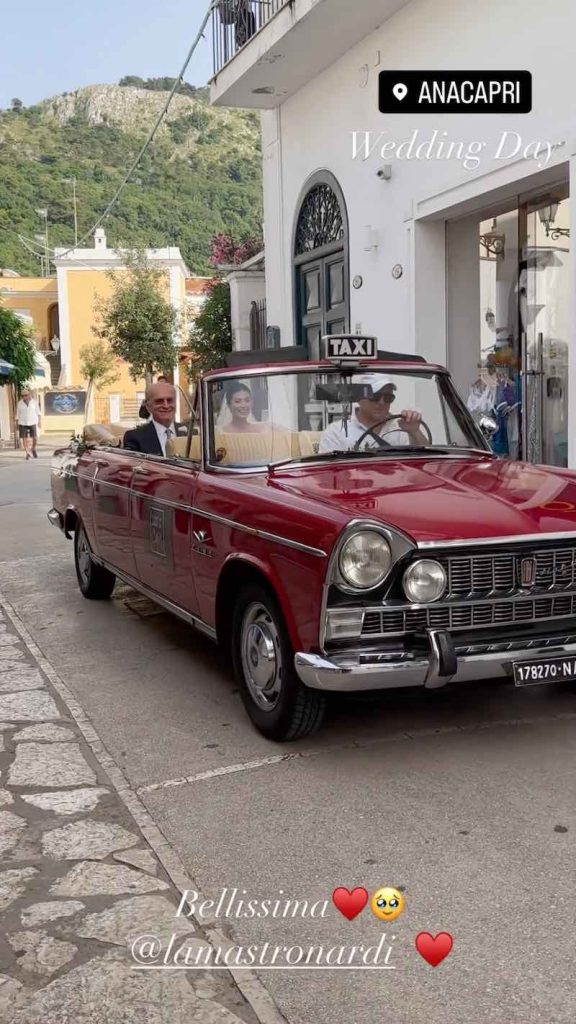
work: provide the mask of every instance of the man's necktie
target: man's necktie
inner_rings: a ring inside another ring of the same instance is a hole
[[[170,427],[167,427],[165,433],[165,455],[167,454],[166,450],[169,441],[173,435],[174,433]]]

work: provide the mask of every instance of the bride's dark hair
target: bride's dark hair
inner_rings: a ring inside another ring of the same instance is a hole
[[[249,387],[240,381],[235,381],[225,385],[225,399],[229,407],[234,394],[244,391],[251,397],[251,392]]]

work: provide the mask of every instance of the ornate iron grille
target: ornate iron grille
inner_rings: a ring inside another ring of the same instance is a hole
[[[296,231],[295,246],[295,256],[318,249],[330,243],[338,241],[344,237],[344,228],[341,211],[337,196],[331,187],[324,182],[314,186],[307,195],[301,208]]]

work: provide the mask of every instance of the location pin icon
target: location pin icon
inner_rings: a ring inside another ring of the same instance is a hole
[[[394,85],[392,91],[394,96],[398,101],[402,101],[406,96],[408,92],[408,89],[406,85],[402,83],[398,83]]]

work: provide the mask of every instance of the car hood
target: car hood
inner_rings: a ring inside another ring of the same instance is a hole
[[[431,459],[384,460],[282,469],[269,477],[269,485],[350,513],[352,517],[377,519],[408,534],[417,541],[476,540],[573,531],[576,538],[576,473],[552,467],[544,467],[486,457],[470,458],[439,457]]]

